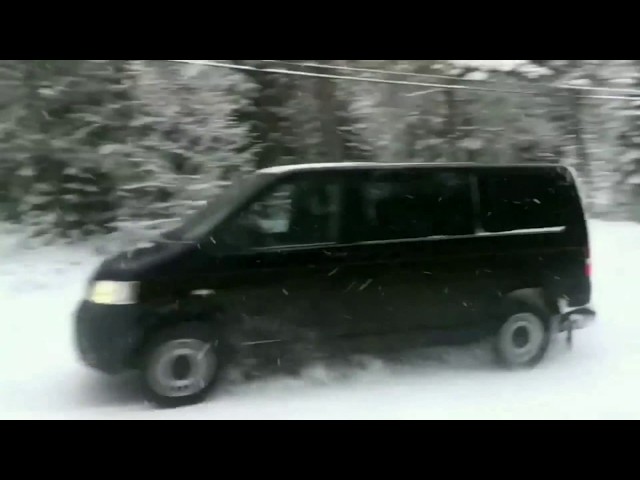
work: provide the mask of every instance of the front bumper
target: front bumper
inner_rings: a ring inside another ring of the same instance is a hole
[[[116,306],[106,305],[98,305],[84,300],[76,311],[75,320],[75,343],[81,361],[86,365],[92,368],[108,374],[117,374],[132,368],[135,360],[135,356],[142,339],[142,334],[140,326],[140,307],[135,305]]]

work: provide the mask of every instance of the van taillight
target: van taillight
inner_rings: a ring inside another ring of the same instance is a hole
[[[589,248],[585,249],[585,275],[590,278],[592,275],[592,268],[590,254]]]

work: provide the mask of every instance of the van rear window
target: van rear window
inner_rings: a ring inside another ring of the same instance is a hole
[[[518,230],[563,227],[580,221],[582,214],[575,187],[570,176],[556,170],[541,170],[504,173],[504,171],[484,172],[479,175],[479,185],[482,224],[485,231],[493,233]]]

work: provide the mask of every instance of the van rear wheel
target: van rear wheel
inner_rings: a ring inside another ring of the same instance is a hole
[[[546,315],[534,308],[525,307],[510,309],[505,321],[501,326],[495,338],[495,351],[498,362],[504,367],[512,369],[525,368],[532,368],[539,364],[547,353],[550,342],[550,330]]]
[[[200,403],[205,399],[217,380],[220,365],[216,339],[208,325],[195,323],[180,325],[162,331],[151,339],[143,355],[141,378],[143,393],[146,400],[161,408],[175,408]]]

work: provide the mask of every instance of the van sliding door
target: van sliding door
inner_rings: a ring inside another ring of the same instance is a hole
[[[348,329],[350,333],[360,335],[411,334],[436,330],[453,330],[474,322],[478,289],[473,244],[475,229],[470,177],[466,170],[453,168],[447,169],[416,168],[408,170],[381,170],[358,178],[351,186],[358,192],[359,203],[350,205],[351,231],[347,233],[348,259],[342,281],[348,284],[342,300],[349,318]]]

